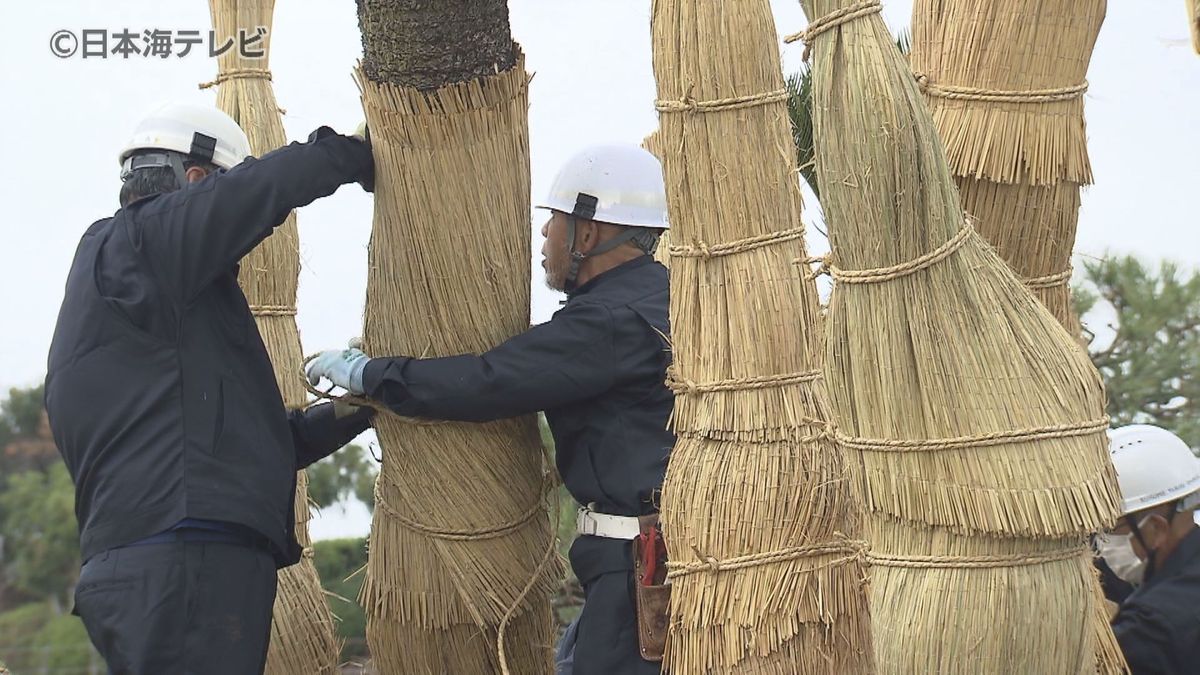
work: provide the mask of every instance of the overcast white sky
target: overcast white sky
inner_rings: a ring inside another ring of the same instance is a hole
[[[119,182],[116,155],[139,116],[159,102],[175,99],[213,102],[214,93],[198,91],[196,84],[213,78],[217,66],[202,44],[185,58],[58,58],[50,52],[51,35],[60,30],[197,30],[206,36],[211,24],[206,0],[58,0],[36,3],[0,2],[0,22],[8,32],[0,47],[0,133],[4,137],[0,200],[7,215],[0,229],[0,263],[5,284],[0,295],[0,391],[40,381],[66,275],[77,240],[89,224],[116,211]],[[1112,2],[1091,63],[1086,112],[1096,184],[1085,192],[1076,250],[1078,254],[1134,253],[1149,259],[1169,258],[1200,267],[1200,216],[1195,205],[1200,183],[1200,61],[1187,39],[1184,3],[1178,0]],[[560,163],[581,146],[602,141],[638,142],[656,126],[649,34],[649,0],[510,0],[512,30],[527,53],[527,68],[536,74],[531,87],[530,126],[533,194],[545,191]],[[362,49],[352,0],[283,0],[277,4],[270,65],[289,137],[299,140],[320,124],[351,130],[363,117],[351,70]],[[341,345],[360,332],[371,216],[371,199],[354,185],[299,212],[303,259],[298,319],[306,352]],[[335,507],[313,523],[315,537],[364,535],[369,522],[364,508],[353,507],[343,514]],[[796,0],[772,0],[780,35],[802,29],[806,22]],[[560,297],[544,288],[535,272],[532,320],[548,320]],[[910,25],[911,1],[885,1],[884,18],[895,31]],[[785,72],[799,68],[801,46],[783,48]],[[828,249],[825,240],[810,227],[810,246],[816,253]],[[804,218],[820,220],[815,205]]]

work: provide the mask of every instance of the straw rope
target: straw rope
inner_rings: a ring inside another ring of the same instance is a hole
[[[789,95],[785,88],[765,93],[701,101],[698,101],[691,97],[691,88],[678,100],[657,100],[655,106],[659,112],[709,112],[747,108],[785,101]]]
[[[969,239],[974,230],[969,224],[965,224],[953,237],[933,251],[907,262],[888,267],[862,270],[845,270],[837,267],[831,262],[832,256],[810,257],[800,258],[794,261],[795,264],[805,264],[820,263],[820,268],[813,273],[814,277],[827,271],[834,280],[847,284],[864,284],[885,282],[905,277],[943,261],[961,248]]]
[[[806,235],[804,227],[800,227],[777,232],[711,245],[699,240],[692,245],[671,245],[668,250],[671,257],[698,257],[706,260],[717,257],[741,253],[767,246],[772,244],[801,239]]]
[[[515,531],[543,512],[542,505],[543,498],[553,487],[553,478],[547,473],[543,480],[543,488],[539,491],[537,499],[527,510],[513,520],[494,526],[479,528],[455,528],[437,527],[420,523],[409,518],[397,510],[384,499],[380,487],[383,481],[377,481],[374,492],[376,506],[407,528],[435,538],[450,541],[476,541],[492,539]]]
[[[676,369],[670,368],[665,385],[678,395],[727,391],[738,391],[764,389],[816,381],[822,378],[822,374],[819,370],[755,377],[737,378],[699,383],[678,375]]]
[[[896,452],[941,451],[995,446],[1010,443],[1083,436],[1106,432],[1110,422],[1108,416],[1100,419],[1074,424],[1068,424],[1021,430],[998,432],[953,438],[909,440],[858,438],[837,434],[837,439],[844,447],[856,450],[879,452]]]
[[[882,555],[866,552],[866,558],[873,565],[897,568],[928,569],[956,568],[965,569],[1004,568],[1038,565],[1078,558],[1084,555],[1089,550],[1085,547],[1076,547],[1063,550],[1043,552],[1026,552],[1003,555],[963,556],[904,556]]]
[[[199,84],[199,89],[203,90],[211,88],[229,80],[240,79],[264,79],[269,81],[273,80],[272,72],[265,69],[244,68],[240,69],[233,69],[225,71],[220,71],[214,80]]]
[[[809,434],[793,435],[783,431],[775,430],[776,434],[761,442],[767,443],[772,442],[785,442],[797,444],[813,443],[836,440],[836,434],[831,430],[824,430]],[[710,431],[705,432],[699,431],[677,431],[675,434],[678,439],[686,439],[700,442],[718,440],[728,440],[728,436]]]
[[[250,309],[253,316],[294,316],[298,313],[296,307],[284,305],[251,305]]]
[[[808,546],[801,546],[729,558],[724,560],[708,557],[696,562],[667,562],[668,572],[667,579],[675,579],[703,572],[714,573],[748,568],[795,560],[808,557],[815,557],[839,553],[849,554],[824,566],[834,566],[855,560],[863,554],[866,548],[866,541],[846,541],[837,543],[827,543]]]
[[[878,0],[867,0],[834,11],[810,23],[805,30],[785,36],[784,41],[787,45],[797,41],[802,41],[805,45],[805,49],[801,58],[806,62],[809,60],[812,41],[818,35],[853,20],[881,12],[883,8]]]
[[[815,433],[797,436],[790,433],[782,432],[774,440],[779,441],[785,440],[790,443],[803,443],[836,440],[836,426],[827,420],[799,414],[787,420],[790,429],[805,427],[816,428]],[[676,439],[713,440],[715,435],[712,430],[674,429]]]
[[[1025,285],[1031,289],[1047,289],[1065,285],[1069,282],[1073,274],[1073,268],[1069,268],[1059,273],[1038,277],[1023,279]]]
[[[547,538],[547,546],[539,563],[522,589],[504,613],[497,630],[496,647],[499,664],[503,675],[510,675],[505,644],[508,626],[525,599],[545,573],[552,560],[559,538],[553,535]],[[546,476],[549,484],[547,492],[555,496],[552,506],[551,533],[558,533],[561,522],[561,492],[557,489],[562,479],[555,480],[554,460],[547,451],[545,459],[552,470]],[[544,450],[549,450],[544,445]]]
[[[914,72],[920,91],[928,96],[950,100],[1013,103],[1050,103],[1070,100],[1081,97],[1089,88],[1087,80],[1080,84],[1056,88],[1033,90],[997,90],[962,86],[933,84],[925,73]]]

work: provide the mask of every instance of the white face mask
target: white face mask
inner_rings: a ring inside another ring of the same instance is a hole
[[[1116,576],[1134,586],[1140,585],[1144,578],[1146,567],[1146,562],[1137,556],[1132,546],[1133,533],[1124,534],[1100,533],[1096,539],[1099,553]]]

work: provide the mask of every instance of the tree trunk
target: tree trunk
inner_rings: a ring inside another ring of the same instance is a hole
[[[372,81],[424,89],[434,89],[447,84],[467,81],[510,69],[515,62],[506,0],[357,0],[364,49],[363,70]]]

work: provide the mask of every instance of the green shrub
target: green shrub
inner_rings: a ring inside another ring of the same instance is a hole
[[[358,595],[365,577],[365,571],[358,572],[367,563],[366,538],[318,541],[314,543],[316,567],[331,610],[337,618],[337,633],[346,643],[341,656],[343,660],[366,657],[365,637],[366,623],[365,613],[358,602]]]
[[[77,616],[56,613],[51,603],[30,603],[0,615],[0,658],[12,671],[14,675],[43,672],[84,675],[89,672],[89,666],[102,664],[102,660],[93,651],[82,623]]]

